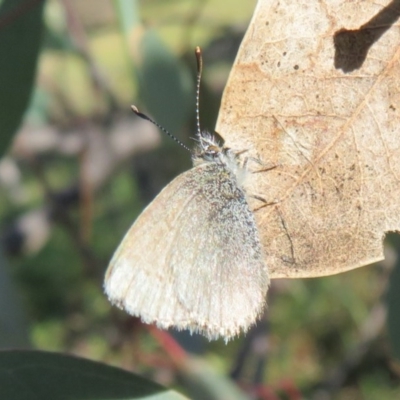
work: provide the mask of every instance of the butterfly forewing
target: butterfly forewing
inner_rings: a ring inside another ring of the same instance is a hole
[[[167,186],[145,210],[129,230],[110,263],[106,276],[105,289],[111,301],[122,307],[130,314],[140,316],[145,323],[154,323],[163,328],[174,327],[202,333],[211,339],[222,337],[228,339],[251,326],[262,311],[268,286],[268,274],[263,258],[253,215],[246,201],[245,194],[238,186],[234,175],[223,164],[207,163],[193,168],[179,176]]]

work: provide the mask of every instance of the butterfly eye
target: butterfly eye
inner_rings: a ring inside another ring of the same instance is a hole
[[[207,152],[214,153],[212,154],[216,154],[220,153],[221,149],[218,147],[214,145],[210,145],[207,150]]]
[[[214,160],[218,157],[221,152],[221,150],[219,147],[212,145],[210,145],[205,149],[203,157],[207,159],[208,160]]]

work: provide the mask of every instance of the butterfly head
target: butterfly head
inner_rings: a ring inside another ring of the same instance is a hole
[[[192,158],[194,166],[201,165],[207,163],[216,163],[227,168],[237,176],[241,173],[242,168],[238,160],[237,154],[233,152],[230,148],[226,147],[220,145],[214,136],[207,132],[203,132],[198,137],[198,147],[194,150]]]

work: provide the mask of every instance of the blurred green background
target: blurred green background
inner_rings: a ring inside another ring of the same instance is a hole
[[[0,257],[0,348],[26,347],[65,352],[133,370],[196,398],[192,386],[200,383],[185,380],[168,347],[155,332],[110,305],[102,291],[103,276],[110,257],[126,231],[147,203],[177,174],[190,167],[190,155],[150,124],[135,117],[130,110],[130,104],[135,104],[191,147],[195,126],[195,45],[203,48],[204,68],[200,110],[203,127],[212,131],[217,116],[221,95],[237,51],[254,9],[255,1],[193,0],[47,0],[0,0],[0,222],[2,250]],[[183,348],[196,355],[219,376],[231,377],[249,398],[276,399],[400,399],[400,314],[399,238],[393,235],[385,241],[387,257],[384,262],[336,276],[316,279],[273,281],[268,297],[268,308],[263,321],[252,332],[225,345],[222,341],[210,343],[200,337],[171,333]],[[221,377],[214,380],[208,375],[201,384],[210,388],[224,385]]]

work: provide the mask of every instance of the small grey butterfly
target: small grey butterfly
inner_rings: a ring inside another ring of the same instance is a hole
[[[198,146],[192,154],[194,167],[180,175],[167,185],[137,219],[125,236],[112,258],[105,277],[105,291],[111,302],[133,315],[140,317],[144,323],[154,324],[163,329],[173,327],[180,330],[185,329],[205,335],[210,340],[223,337],[226,341],[246,330],[261,316],[264,307],[269,281],[268,274],[253,213],[249,207],[242,184],[246,174],[245,167],[239,162],[238,154],[227,148],[221,147],[213,136],[200,130],[198,104],[202,65],[200,48],[196,48],[198,67],[197,90],[197,136]],[[133,111],[139,116],[154,123],[171,136],[166,130],[132,106]]]

